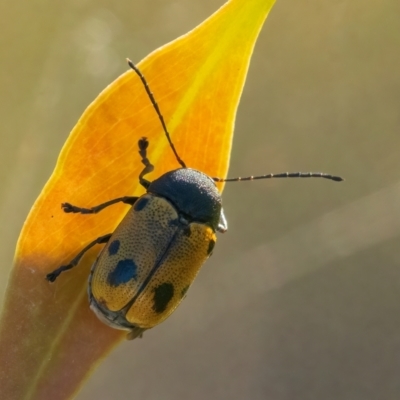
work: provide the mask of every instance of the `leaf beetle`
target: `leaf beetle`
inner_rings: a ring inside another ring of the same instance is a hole
[[[133,339],[142,335],[144,331],[153,327],[165,320],[176,308],[182,300],[202,265],[212,253],[216,240],[216,232],[224,233],[227,229],[227,223],[222,206],[222,200],[215,183],[275,178],[298,177],[303,178],[314,177],[342,181],[341,177],[320,173],[289,173],[271,174],[241,178],[213,178],[197,170],[188,168],[178,154],[173,144],[162,115],[144,76],[132,62],[128,60],[129,67],[138,75],[157,114],[167,139],[180,167],[165,174],[151,182],[145,179],[145,175],[153,171],[154,167],[146,156],[149,143],[145,137],[138,140],[139,152],[144,168],[139,176],[139,183],[146,189],[146,193],[139,197],[126,196],[114,199],[91,208],[81,208],[68,203],[62,203],[63,212],[88,214],[97,213],[109,206],[121,202],[132,206],[113,233],[101,236],[87,245],[69,264],[60,267],[45,276],[48,281],[54,282],[61,273],[76,266],[87,251],[96,244],[105,244],[91,269],[88,284],[88,292],[90,307],[100,320],[111,327],[128,331],[127,339]]]

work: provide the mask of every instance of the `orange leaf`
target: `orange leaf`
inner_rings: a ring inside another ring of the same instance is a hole
[[[125,195],[141,195],[143,190],[138,184],[138,176],[142,168],[137,147],[138,138],[145,136],[150,140],[149,158],[156,167],[154,173],[149,176],[150,180],[169,170],[179,168],[162,130],[160,123],[140,81],[133,71],[128,71],[107,87],[87,109],[71,133],[61,153],[54,172],[33,207],[26,221],[17,246],[15,264],[10,277],[0,327],[0,379],[1,397],[5,399],[66,399],[72,397],[97,362],[125,337],[125,333],[110,328],[100,323],[89,309],[86,291],[89,269],[99,249],[92,249],[73,272],[63,274],[53,286],[44,280],[46,274],[69,260],[86,244],[98,236],[112,232],[127,210],[127,206],[116,205],[105,210],[100,215],[73,215],[63,213],[59,205],[65,201],[88,207]],[[228,167],[235,115],[255,41],[274,0],[231,0],[194,30],[152,53],[139,64],[158,103],[179,154],[189,167],[195,168],[213,176],[225,176]]]

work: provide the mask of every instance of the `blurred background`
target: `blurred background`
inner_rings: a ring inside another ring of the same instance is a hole
[[[280,180],[226,185],[223,201],[230,231],[220,237],[213,256],[204,267],[181,307],[163,324],[145,334],[144,339],[123,343],[100,365],[78,395],[77,400],[108,399],[285,399],[400,399],[400,246],[400,2],[396,0],[336,0],[278,0],[262,31],[254,53],[237,118],[230,172],[231,176],[287,171],[325,171],[346,177],[342,184],[319,180]],[[106,85],[127,69],[125,57],[138,61],[154,49],[193,28],[223,4],[224,0],[72,0],[60,3],[49,0],[17,1],[0,3],[1,27],[0,106],[0,247],[1,265],[0,296],[4,292],[18,235],[26,215],[53,170],[60,148],[84,109]]]

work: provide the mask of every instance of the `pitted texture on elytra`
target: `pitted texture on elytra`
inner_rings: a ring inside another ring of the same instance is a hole
[[[163,256],[179,226],[170,225],[170,220],[176,220],[178,215],[174,207],[165,199],[148,194],[143,196],[138,200],[147,199],[147,203],[139,212],[132,207],[115,231],[94,265],[90,289],[95,299],[102,302],[103,306],[112,311],[121,310],[135,295],[151,270]],[[131,260],[136,267],[134,275],[124,283],[124,279],[130,274],[124,273],[117,286],[110,284],[110,278],[117,274],[120,261]],[[117,253],[111,255],[109,248],[117,240],[120,244]]]
[[[176,308],[182,300],[182,296],[195,278],[200,268],[208,257],[208,250],[210,245],[210,241],[216,241],[216,235],[210,227],[204,224],[198,223],[190,223],[190,237],[186,233],[186,227],[180,226],[168,250],[164,255],[159,266],[146,288],[138,297],[126,315],[128,321],[138,326],[145,328],[150,328],[158,324],[167,318]],[[156,302],[154,296],[156,289],[167,282],[174,287],[173,295],[165,308],[162,312],[157,312]]]

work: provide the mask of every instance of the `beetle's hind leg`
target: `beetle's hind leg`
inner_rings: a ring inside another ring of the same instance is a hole
[[[83,208],[75,206],[69,203],[62,203],[62,207],[65,213],[70,213],[93,214],[101,211],[105,208],[116,203],[121,202],[126,204],[133,205],[139,197],[124,196],[124,197],[117,198],[98,205],[90,208]]]
[[[146,329],[141,328],[137,327],[135,327],[127,334],[126,339],[128,340],[132,340],[136,338],[141,338],[143,337],[143,333]]]
[[[79,252],[75,258],[68,264],[64,266],[62,266],[58,268],[52,272],[46,275],[46,279],[50,282],[54,282],[61,273],[70,269],[71,269],[77,265],[85,253],[92,247],[97,244],[100,244],[107,243],[110,238],[112,234],[108,234],[98,238],[90,243],[83,249]]]
[[[141,160],[145,167],[142,171],[139,176],[139,181],[142,186],[147,190],[150,185],[150,181],[147,180],[143,178],[146,174],[150,173],[154,170],[154,166],[152,165],[147,157],[147,150],[149,143],[147,139],[148,138],[143,137],[138,141],[139,149],[139,153],[142,159]]]

